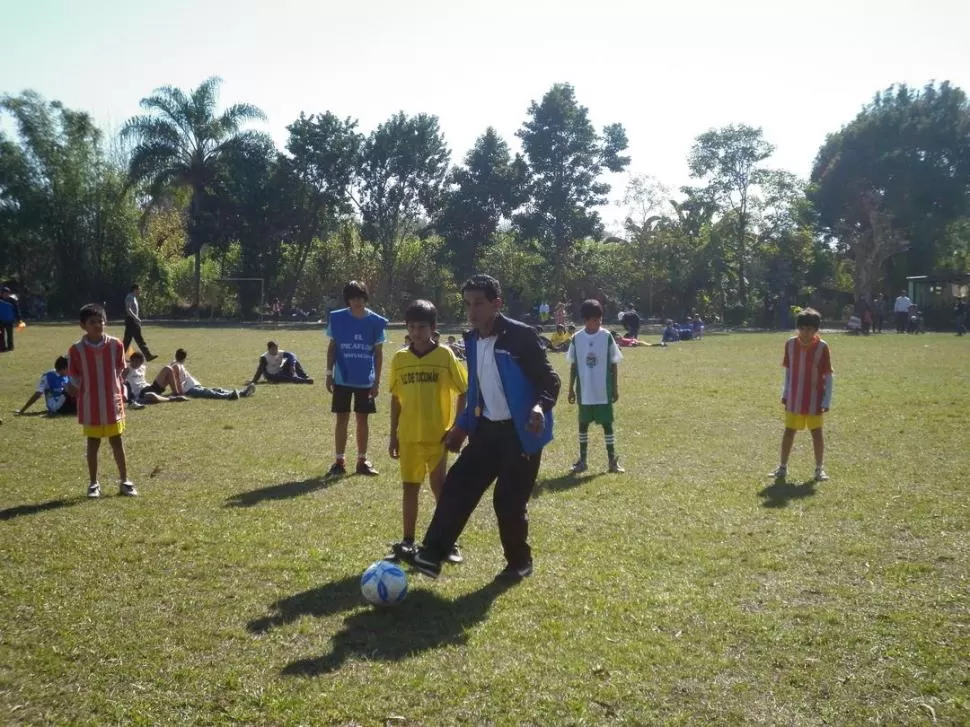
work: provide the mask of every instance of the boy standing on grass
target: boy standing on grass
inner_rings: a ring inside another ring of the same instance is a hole
[[[608,457],[608,470],[612,473],[621,473],[625,471],[620,465],[615,449],[613,405],[619,399],[617,369],[622,356],[614,337],[602,327],[603,309],[598,300],[588,299],[581,305],[581,313],[586,326],[574,335],[567,351],[567,360],[570,364],[570,373],[568,401],[571,405],[579,400],[579,459],[570,469],[575,475],[587,471],[588,432],[591,423],[596,422],[603,426]]]
[[[134,484],[128,479],[126,457],[122,437],[125,427],[125,413],[123,401],[122,373],[125,369],[124,348],[121,340],[104,334],[105,310],[97,304],[87,304],[80,309],[80,325],[85,335],[69,349],[68,374],[76,394],[79,422],[87,439],[87,460],[90,482],[87,492],[89,498],[100,498],[101,490],[98,478],[98,456],[102,438],[108,438],[119,471],[121,496],[134,496],[138,494]]]
[[[410,346],[397,351],[392,358],[390,372],[391,416],[389,451],[390,458],[399,459],[403,486],[403,539],[393,545],[388,560],[409,559],[416,551],[414,544],[420,489],[427,473],[435,502],[439,499],[445,476],[447,460],[444,437],[453,424],[456,412],[464,410],[467,386],[467,374],[450,348],[439,344],[433,337],[436,326],[436,307],[428,300],[416,300],[409,305],[405,313],[405,320],[411,340]],[[449,562],[459,563],[463,560],[457,542],[448,555]]]
[[[367,308],[368,292],[365,284],[352,280],[344,286],[343,295],[347,307],[330,313],[326,332],[330,339],[327,352],[326,388],[333,395],[331,410],[336,415],[335,438],[336,458],[327,475],[332,477],[346,474],[345,453],[351,408],[355,414],[356,422],[357,456],[356,473],[375,477],[379,473],[366,458],[369,436],[369,415],[376,413],[375,400],[378,394],[383,360],[382,345],[386,339],[385,331],[388,321]]]
[[[785,407],[785,431],[782,439],[780,465],[770,475],[783,481],[787,474],[787,467],[796,431],[807,428],[811,431],[816,464],[814,480],[820,482],[830,480],[823,467],[824,452],[823,425],[823,414],[830,409],[833,385],[833,372],[828,344],[818,336],[821,321],[819,312],[807,307],[799,313],[796,320],[798,335],[786,341],[783,362],[785,373],[782,401]]]

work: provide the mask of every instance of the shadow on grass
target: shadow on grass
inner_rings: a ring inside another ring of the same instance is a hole
[[[273,614],[251,621],[246,628],[252,633],[264,633],[275,627],[291,623],[305,616],[322,617],[353,608],[363,603],[360,588],[360,576],[349,576],[343,579],[279,600],[273,604]]]
[[[789,483],[782,479],[778,479],[772,484],[764,488],[757,495],[763,499],[762,506],[768,508],[784,508],[792,501],[816,495],[815,480],[809,480],[801,484]]]
[[[578,475],[568,473],[558,477],[541,480],[536,483],[532,494],[532,498],[536,498],[545,493],[559,492],[571,489],[579,486],[599,476],[591,473]]]
[[[288,676],[314,676],[335,672],[349,659],[354,656],[370,660],[400,661],[428,650],[450,645],[462,645],[468,640],[468,630],[484,619],[495,599],[516,583],[496,580],[475,591],[453,600],[445,599],[433,591],[419,590],[410,593],[405,601],[394,607],[385,609],[371,608],[345,618],[343,629],[332,637],[332,652],[318,657],[297,660],[283,667],[282,674]]]
[[[322,476],[312,478],[300,481],[293,481],[269,486],[250,491],[235,494],[226,499],[226,507],[252,507],[265,501],[282,500],[302,496],[330,486],[340,479]]]
[[[42,503],[27,505],[22,505],[0,510],[0,521],[12,520],[18,517],[37,514],[46,511],[54,510],[75,505],[87,500],[87,498],[81,497],[77,498],[52,500]]]

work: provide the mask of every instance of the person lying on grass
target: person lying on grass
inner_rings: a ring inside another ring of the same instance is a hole
[[[251,396],[255,391],[255,385],[251,382],[242,389],[231,389],[207,387],[203,386],[189,372],[186,367],[187,351],[180,347],[175,354],[175,359],[168,365],[174,370],[179,381],[181,390],[183,395],[190,398],[199,398],[223,400],[237,400],[242,397]]]
[[[129,391],[129,400],[134,404],[150,404],[183,401],[188,400],[182,393],[180,381],[173,368],[167,365],[160,370],[151,384],[147,384],[145,358],[139,351],[131,355],[128,365],[123,374],[123,378]],[[170,387],[172,391],[172,396],[165,396],[164,392]]]

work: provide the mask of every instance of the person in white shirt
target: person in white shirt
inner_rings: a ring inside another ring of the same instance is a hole
[[[139,313],[139,303],[137,298],[140,288],[139,284],[134,284],[125,299],[125,326],[123,340],[123,349],[127,352],[133,339],[143,353],[146,361],[151,361],[158,357],[151,353],[142,333],[142,324]]]
[[[902,290],[896,299],[894,305],[894,311],[897,334],[902,333],[906,333],[909,320],[910,310],[912,303],[911,299],[906,295],[906,291]]]
[[[308,376],[294,353],[281,350],[275,341],[268,341],[267,346],[267,351],[260,356],[257,369],[251,381],[255,385],[263,376],[272,383],[290,383],[313,384],[314,380]]]
[[[203,386],[189,372],[185,365],[187,357],[187,351],[180,347],[175,354],[175,358],[169,366],[173,369],[180,382],[183,395],[192,398],[199,398],[223,400],[237,400],[242,397],[251,396],[255,391],[255,385],[251,382],[242,389],[230,389],[207,387]]]
[[[141,353],[136,352],[130,357],[128,365],[123,372],[123,378],[129,393],[129,401],[133,404],[150,404],[172,402],[187,401],[187,397],[182,394],[181,385],[172,367],[166,366],[162,368],[151,384],[147,383],[145,359]],[[164,396],[166,388],[172,388],[172,396]]]

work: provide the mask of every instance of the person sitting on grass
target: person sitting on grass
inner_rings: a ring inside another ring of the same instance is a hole
[[[680,342],[680,334],[678,329],[671,318],[666,320],[665,326],[662,332],[662,343]]]
[[[549,347],[551,351],[558,352],[565,352],[568,350],[572,337],[567,333],[565,325],[556,325],[556,332],[549,338]]]
[[[206,387],[201,385],[188,371],[184,364],[188,354],[185,349],[179,348],[175,354],[175,358],[169,366],[174,370],[179,381],[181,390],[183,395],[190,398],[198,398],[224,400],[237,400],[242,397],[251,396],[255,391],[255,384],[250,382],[243,390]]]
[[[14,413],[20,415],[24,414],[39,398],[44,397],[48,415],[65,414],[77,414],[76,399],[68,391],[70,380],[67,372],[69,364],[67,357],[60,356],[55,360],[54,368],[41,376],[35,391],[22,407]]]
[[[695,340],[703,339],[705,327],[704,322],[698,314],[695,314],[691,322],[692,333]]]
[[[145,357],[139,352],[135,352],[130,357],[128,366],[123,373],[123,378],[129,393],[129,401],[133,404],[150,404],[183,401],[188,399],[181,393],[181,385],[175,372],[171,366],[163,366],[151,384],[147,384]],[[173,396],[163,396],[167,388],[172,388]]]
[[[447,344],[448,346],[456,356],[459,361],[465,361],[465,350],[463,345],[459,343],[454,335],[449,335],[447,339]]]
[[[635,338],[624,336],[619,331],[613,331],[611,334],[619,347],[666,347],[665,343],[654,344]]]
[[[257,369],[251,381],[252,384],[257,384],[263,375],[270,383],[284,383],[313,384],[314,380],[307,375],[294,353],[280,350],[276,342],[270,340],[267,344],[267,351],[260,356]]]

